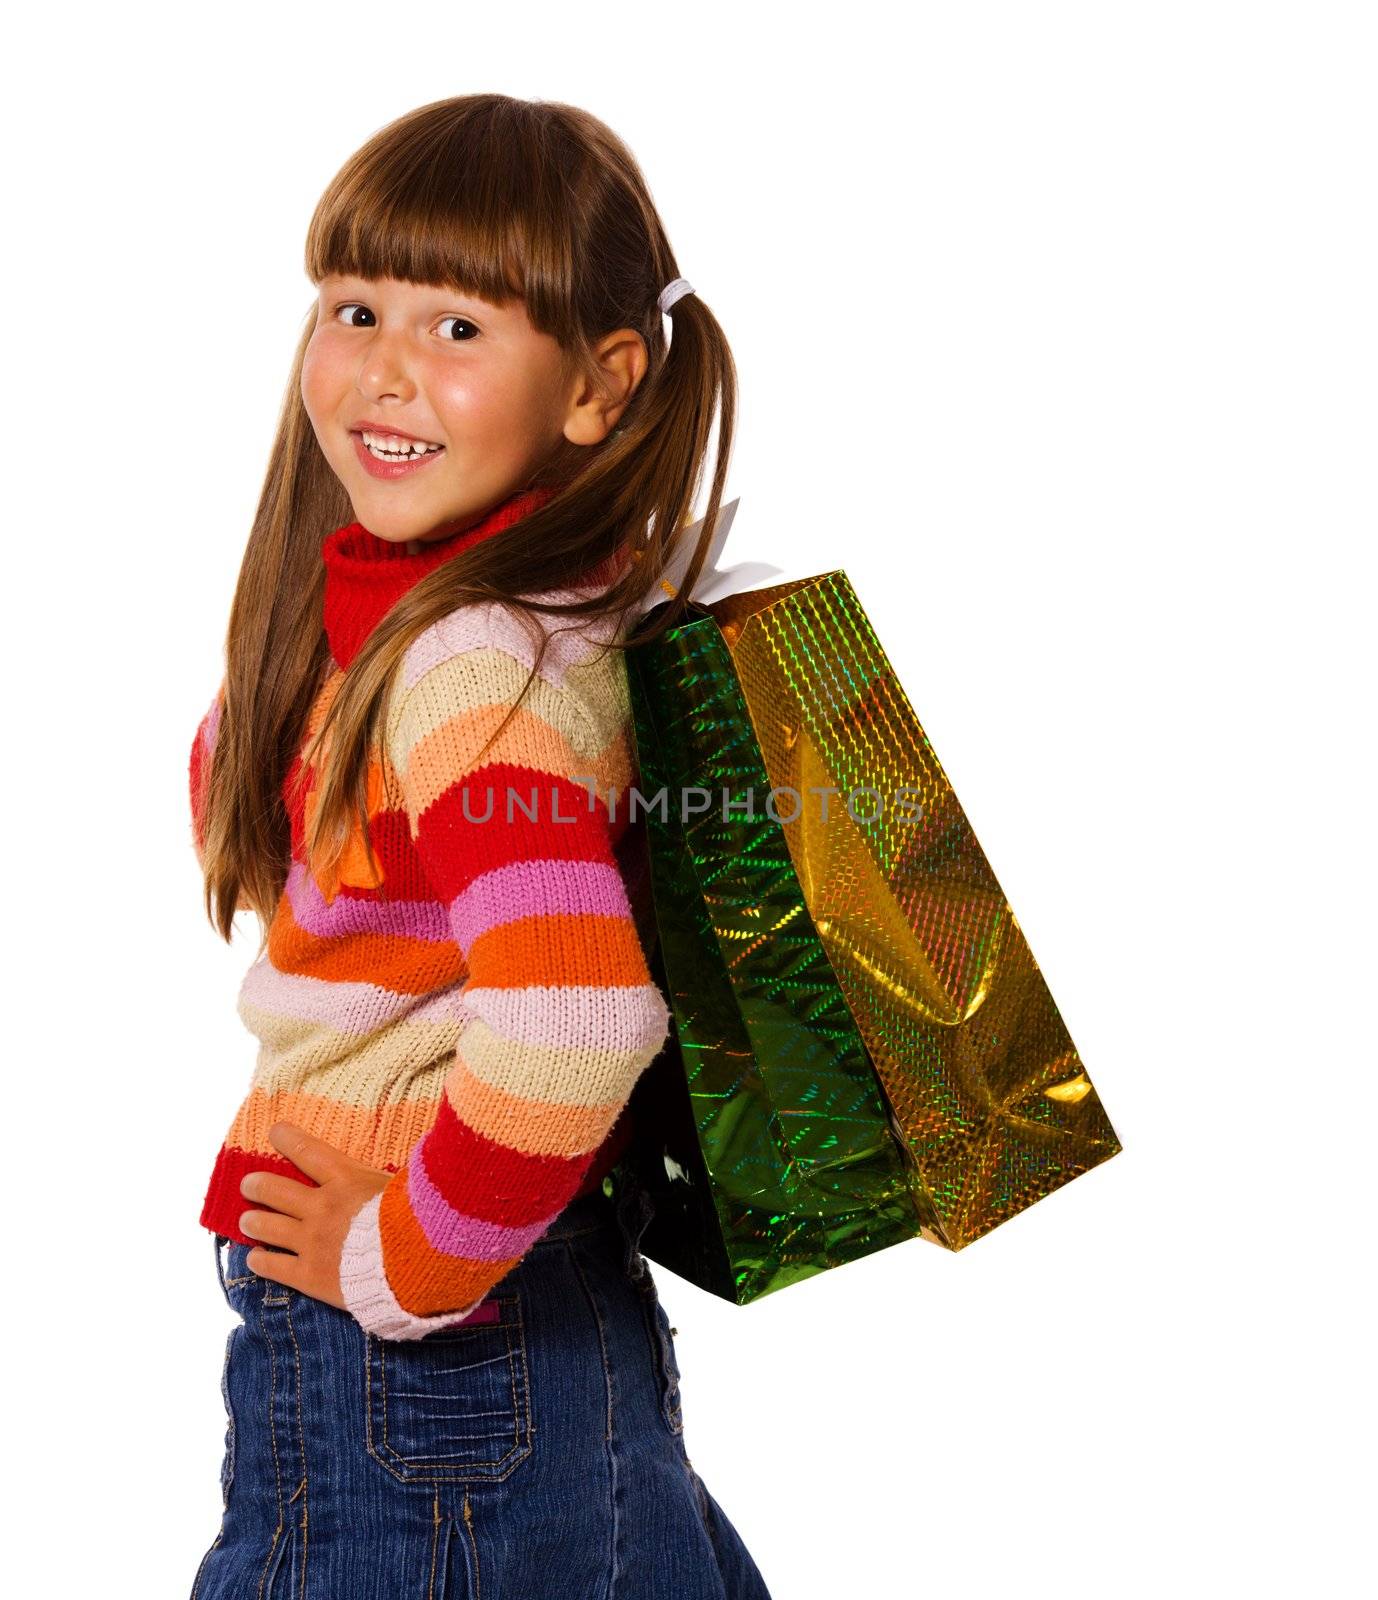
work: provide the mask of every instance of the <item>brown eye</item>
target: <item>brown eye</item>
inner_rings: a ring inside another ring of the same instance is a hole
[[[469,339],[477,335],[479,331],[476,325],[467,319],[456,316],[443,318],[439,326],[443,327],[447,323],[457,323],[471,332],[463,334],[454,335],[455,342]]]
[[[369,319],[373,319],[373,313],[365,306],[359,303],[348,303],[337,308],[337,316],[343,312],[348,326],[369,326],[373,323],[353,320],[350,313],[359,312]]]

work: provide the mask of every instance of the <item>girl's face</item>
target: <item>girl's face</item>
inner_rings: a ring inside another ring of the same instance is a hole
[[[610,405],[567,374],[559,343],[532,327],[520,300],[502,307],[451,289],[388,279],[328,277],[319,285],[317,319],[302,368],[302,399],[325,457],[349,493],[355,517],[371,532],[390,541],[442,538],[477,522],[493,507],[520,489],[564,436],[578,443],[595,443],[611,429],[645,368],[624,340],[611,335],[599,354],[619,404]],[[382,456],[382,450],[413,445],[428,445],[424,454]]]

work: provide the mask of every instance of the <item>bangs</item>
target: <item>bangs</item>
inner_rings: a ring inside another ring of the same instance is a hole
[[[550,158],[548,130],[507,108],[468,103],[451,118],[404,119],[381,130],[337,174],[320,199],[306,234],[304,267],[313,285],[330,275],[388,278],[475,294],[495,304],[524,300],[533,324],[559,337],[568,333],[572,320],[574,244],[567,231],[570,174]]]

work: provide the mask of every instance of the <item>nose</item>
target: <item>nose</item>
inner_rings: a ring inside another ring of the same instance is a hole
[[[367,350],[361,360],[356,380],[356,386],[361,395],[371,403],[389,397],[405,403],[416,394],[416,384],[410,373],[404,338],[400,333],[387,333],[379,330],[369,342]]]

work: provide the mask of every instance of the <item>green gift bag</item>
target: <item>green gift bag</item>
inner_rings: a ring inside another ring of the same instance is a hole
[[[883,1092],[808,912],[779,824],[731,803],[686,812],[680,796],[696,791],[764,794],[769,784],[726,642],[712,617],[705,614],[628,653],[639,770],[638,792],[644,799],[658,937],[651,964],[673,1012],[672,1038],[639,1080],[632,1103],[639,1139],[625,1158],[656,1204],[640,1245],[645,1255],[700,1286],[739,1304],[859,1256],[915,1236],[917,1223],[904,1150],[894,1133]]]

